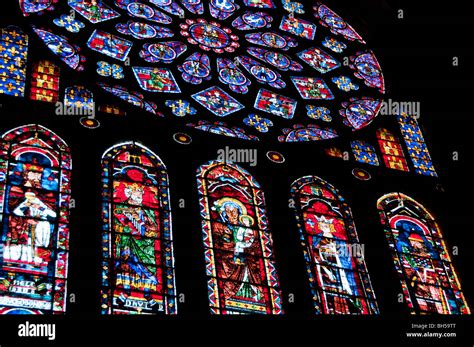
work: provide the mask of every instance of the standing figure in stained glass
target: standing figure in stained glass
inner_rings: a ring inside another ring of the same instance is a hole
[[[103,235],[102,314],[177,314],[174,274],[174,261],[171,228],[171,215],[169,197],[168,179],[166,168],[157,155],[138,143],[128,142],[111,147],[103,156],[103,215],[104,231]]]
[[[157,237],[158,227],[155,220],[143,208],[144,188],[135,183],[130,184],[124,183],[117,188],[116,197],[119,201],[125,200],[126,205],[120,205],[113,211],[118,224],[117,228],[115,257],[116,261],[117,277],[117,284],[122,284],[125,290],[129,292],[132,290],[141,289],[146,293],[148,292],[158,284],[154,267],[149,265],[154,263],[155,253],[155,237]]]
[[[260,277],[258,273],[258,268],[253,267],[247,258],[252,249],[258,246],[255,241],[255,232],[250,228],[253,223],[253,218],[247,215],[245,206],[238,200],[231,198],[223,198],[215,203],[214,210],[220,214],[221,223],[215,223],[215,232],[220,238],[222,248],[230,253],[223,255],[222,270],[226,278],[232,280],[226,282],[223,289],[226,298],[231,298],[237,296],[242,298],[259,300],[262,295],[259,288],[249,283],[260,283]]]
[[[317,176],[307,176],[301,178],[293,183],[291,193],[296,203],[295,210],[301,237],[304,254],[316,311],[319,314],[378,314],[378,308],[358,237],[350,209],[336,188]]]
[[[397,245],[398,252],[402,255],[402,262],[408,263],[414,270],[409,279],[413,282],[417,281],[421,282],[417,289],[417,295],[435,298],[442,299],[444,296],[440,287],[442,284],[439,280],[435,269],[432,264],[432,260],[439,261],[439,256],[435,251],[431,243],[427,240],[421,227],[413,222],[409,221],[401,221],[396,223],[396,228],[399,233],[399,239]]]
[[[0,158],[0,162],[0,314],[49,314],[66,311],[69,230],[68,224],[69,220],[70,184],[72,164],[69,149],[62,139],[49,130],[39,125],[27,125],[10,130],[0,138]]]
[[[273,253],[273,243],[267,222],[263,192],[257,181],[243,168],[229,162],[213,161],[198,168],[198,181],[203,231],[203,241],[205,250],[206,268],[210,308],[213,314],[282,314],[281,297]]]
[[[354,295],[351,285],[355,286],[355,279],[352,273],[344,270],[352,267],[351,259],[346,254],[349,252],[341,252],[333,239],[341,230],[337,231],[335,227],[341,228],[332,218],[326,218],[324,215],[320,217],[316,217],[318,228],[322,233],[320,236],[313,239],[312,246],[319,250],[315,254],[315,261],[319,270],[320,280],[324,285],[324,289],[341,290],[350,295]],[[356,306],[354,301],[349,296],[349,301],[352,305]],[[325,266],[327,264],[331,266]]]

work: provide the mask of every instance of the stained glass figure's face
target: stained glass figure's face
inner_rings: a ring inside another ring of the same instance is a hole
[[[168,117],[170,122],[183,121],[186,126],[210,133],[250,140],[262,140],[286,142],[318,141],[347,135],[370,124],[377,115],[382,104],[381,96],[385,91],[383,74],[375,56],[357,32],[338,15],[320,2],[314,7],[299,2],[250,0],[241,2],[231,0],[193,1],[155,0],[146,3],[129,0],[117,0],[109,4],[102,1],[77,0],[48,7],[56,27],[33,29],[56,56],[79,73],[90,66],[90,58],[95,69],[101,60],[89,55],[91,49],[110,65],[109,58],[113,60],[119,74],[90,71],[100,78],[99,87],[122,100],[161,117]],[[267,123],[273,126],[257,127],[247,119],[257,111],[267,112]],[[180,101],[186,104],[197,112],[177,113],[167,105]],[[83,18],[83,22],[72,24],[74,18],[66,19],[72,9]],[[325,116],[316,117],[306,111],[325,107]],[[70,33],[89,31],[86,43]],[[67,26],[70,30],[67,37],[55,32]],[[174,98],[159,98],[156,93],[172,93]],[[42,10],[23,6],[24,14]],[[225,122],[219,121],[220,117],[226,117]],[[37,17],[29,16],[31,22]]]
[[[35,187],[39,185],[41,181],[42,177],[42,172],[28,171],[26,177],[26,181],[28,181],[24,184],[26,185],[28,184]]]
[[[228,204],[228,205],[225,206],[225,213],[227,218],[229,222],[233,224],[237,224],[238,223],[239,215],[240,214],[238,209],[234,206]]]
[[[129,200],[127,201],[132,205],[134,205],[141,206],[143,201],[143,195],[144,193],[143,188],[135,184],[133,186],[133,184],[131,185],[125,189],[125,193]]]

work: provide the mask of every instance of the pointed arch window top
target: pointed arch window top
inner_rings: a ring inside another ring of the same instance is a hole
[[[425,207],[410,197],[402,193],[391,193],[379,198],[377,205],[380,217],[402,287],[411,314],[470,314],[470,310],[464,297],[460,283],[450,258],[449,252],[439,226],[434,217]]]
[[[234,164],[217,161],[213,161],[198,168],[197,177],[202,223],[202,232],[205,256],[210,309],[213,314],[282,314],[281,296],[273,251],[273,243],[266,214],[264,194],[258,182],[244,169]]]
[[[13,129],[4,134],[0,141],[0,217],[1,224],[0,235],[0,314],[43,314],[60,313],[66,310],[67,279],[69,244],[69,218],[71,166],[71,158],[67,144],[58,136],[48,129],[39,125],[31,124]]]
[[[177,314],[173,245],[168,176],[165,165],[155,153],[140,143],[128,141],[109,148],[102,157],[102,194],[103,198],[102,211],[103,223],[102,246],[102,314]]]
[[[294,209],[302,243],[315,310],[317,314],[379,314],[375,296],[363,256],[364,248],[360,243],[352,217],[351,210],[337,190],[333,186],[317,176],[305,176],[295,181],[291,187],[291,195],[294,202]]]

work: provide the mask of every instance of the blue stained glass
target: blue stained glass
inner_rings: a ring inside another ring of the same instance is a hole
[[[379,160],[376,152],[374,147],[366,142],[360,141],[352,141],[351,144],[352,151],[355,157],[356,161],[367,164],[375,166],[379,166]]]
[[[49,31],[37,28],[33,26],[33,29],[40,38],[52,52],[56,55],[65,63],[71,68],[79,71],[83,69],[81,63],[85,61],[85,58],[79,54],[79,47],[70,43],[67,38],[55,34]]]
[[[54,9],[54,4],[59,0],[21,0],[19,2],[20,4],[20,8],[24,16],[28,16],[32,14],[41,14],[45,12],[46,11],[50,11]]]
[[[222,122],[216,122],[200,121],[197,123],[190,123],[186,125],[189,127],[206,132],[214,134],[219,135],[247,140],[257,141],[260,139],[253,135],[247,134],[245,130],[241,128],[237,127],[229,127],[226,123]]]
[[[437,177],[437,174],[432,162],[429,152],[426,145],[420,128],[416,119],[408,114],[403,113],[398,116],[398,121],[413,164],[415,168],[415,172],[418,174],[428,176]]]
[[[9,26],[0,30],[1,34],[0,41],[0,94],[4,94],[12,96],[23,97],[25,92],[26,66],[28,46],[28,36],[25,34],[17,27]]]

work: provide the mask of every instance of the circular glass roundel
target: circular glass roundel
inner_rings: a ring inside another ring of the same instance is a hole
[[[285,158],[281,153],[274,151],[268,151],[266,155],[269,160],[275,163],[281,164],[285,162],[286,159]]]
[[[186,61],[183,65],[183,71],[184,69],[187,73],[197,77],[205,78],[205,77],[209,76],[210,70],[206,65],[199,62],[191,61]]]
[[[180,123],[183,128],[252,141],[283,142],[313,142],[347,136],[369,125],[379,113],[386,87],[381,67],[374,53],[360,35],[339,15],[320,2],[313,6],[302,2],[298,4],[298,11],[290,14],[291,7],[285,1],[265,0],[211,0],[153,0],[146,4],[130,0],[118,0],[108,3],[98,1],[96,8],[92,9],[87,0],[79,0],[66,4],[58,4],[56,10],[45,14],[52,21],[73,8],[79,15],[74,19],[84,25],[68,23],[75,32],[80,31],[86,35],[74,35],[67,30],[59,33],[57,28],[34,30],[47,47],[78,74],[93,73],[101,80],[95,81],[88,76],[85,80],[122,100],[158,116],[155,121]],[[123,73],[124,78],[116,79],[114,73],[99,76],[94,72],[80,69],[94,64],[94,59],[113,61]],[[98,104],[103,93],[94,93]],[[35,21],[37,17],[29,15],[26,20]],[[87,36],[81,43],[79,38]]]
[[[283,37],[275,33],[271,32],[263,33],[263,34],[261,38],[263,43],[267,46],[273,48],[281,49],[286,47],[288,43],[286,39]]]
[[[210,24],[199,23],[192,25],[189,29],[191,35],[197,42],[205,46],[212,48],[224,48],[229,45],[230,39],[226,32],[220,28],[214,25]]]
[[[247,12],[242,15],[242,19],[246,24],[251,25],[256,28],[261,28],[266,26],[267,25],[267,21],[264,16],[258,13]]]
[[[148,39],[153,38],[157,35],[157,31],[153,26],[146,23],[134,22],[132,22],[129,27],[130,31],[136,35],[136,36],[141,38],[144,39]]]
[[[286,69],[290,66],[291,62],[291,61],[288,57],[281,53],[277,52],[271,52],[271,51],[265,53],[264,57],[267,62],[281,69]]]
[[[352,172],[353,176],[358,179],[363,181],[367,181],[371,179],[372,178],[370,173],[367,171],[363,169],[359,168],[356,168],[352,170]]]
[[[79,121],[82,126],[89,129],[95,129],[99,127],[100,126],[100,122],[94,118],[82,117]]]
[[[187,145],[191,143],[192,142],[192,138],[187,134],[183,133],[175,133],[173,136],[173,138],[176,142],[180,144]]]
[[[128,9],[129,13],[136,17],[144,18],[149,19],[153,17],[155,12],[154,13],[154,9],[150,6],[136,2],[133,2],[128,5]]]
[[[166,61],[171,61],[176,58],[176,53],[173,48],[163,44],[154,44],[149,46],[149,51],[152,55],[161,60]]]
[[[247,80],[243,73],[239,72],[241,71],[236,71],[232,69],[222,69],[219,73],[219,75],[223,81],[228,83],[231,84],[237,85],[241,85],[245,84]]]

